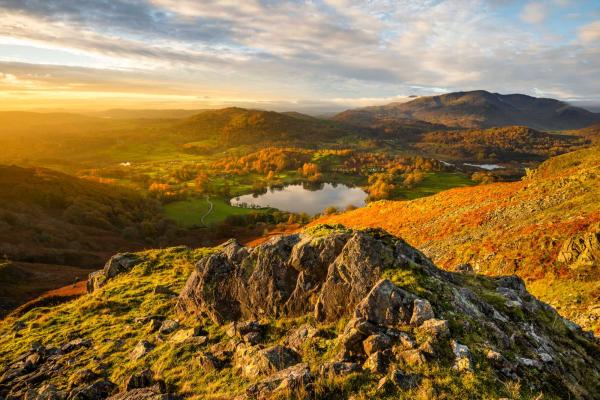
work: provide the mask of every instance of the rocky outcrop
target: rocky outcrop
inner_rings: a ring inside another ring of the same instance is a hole
[[[88,293],[91,293],[105,285],[107,281],[115,277],[120,274],[130,271],[133,267],[141,262],[141,260],[136,254],[130,253],[120,253],[110,258],[102,270],[96,271],[89,274],[87,284],[87,289]]]
[[[236,348],[234,356],[234,365],[245,377],[256,377],[262,375],[268,375],[296,364],[300,362],[300,355],[292,349],[283,346],[277,345],[267,348],[261,349],[251,345],[241,345]]]
[[[278,372],[248,388],[246,392],[247,397],[251,399],[271,399],[276,393],[281,393],[289,395],[299,392],[306,395],[310,394],[310,386],[313,380],[313,377],[307,364],[299,364]]]
[[[313,311],[318,321],[330,321],[351,313],[355,304],[368,292],[384,270],[398,264],[413,262],[431,264],[424,256],[401,240],[378,230],[355,231],[332,230],[324,235],[319,232],[311,232],[274,238],[254,248],[246,249],[234,241],[228,242],[217,252],[201,260],[187,282],[179,297],[178,306],[181,311],[195,314],[204,313],[217,323],[262,317],[300,316]]]
[[[600,231],[597,231],[573,236],[565,241],[562,246],[557,257],[557,262],[569,265],[572,269],[581,269],[587,267],[593,267],[600,268]]]
[[[156,282],[147,283],[143,293],[136,296],[142,306],[111,316],[110,323],[122,321],[123,336],[113,339],[105,336],[106,326],[88,338],[72,316],[63,341],[54,334],[47,349],[39,342],[7,361],[0,372],[0,397],[9,399],[28,398],[55,398],[170,399],[167,389],[182,390],[182,395],[204,399],[209,391],[218,390],[217,398],[349,398],[356,394],[372,398],[394,398],[415,393],[452,398],[452,394],[464,391],[466,397],[482,398],[510,395],[505,388],[522,387],[520,396],[543,394],[560,398],[595,399],[600,391],[600,347],[595,338],[528,293],[524,281],[515,276],[485,277],[470,273],[442,271],[406,243],[379,230],[354,231],[340,228],[324,227],[299,234],[275,238],[255,248],[245,248],[233,240],[210,252],[205,251],[177,299],[155,292]],[[45,321],[29,315],[19,321],[13,321],[3,337],[18,341]],[[82,300],[82,304],[97,303],[101,312],[110,312],[110,292]],[[455,393],[447,393],[440,382],[451,382]],[[176,282],[160,282],[175,288],[186,278],[180,276]],[[155,378],[153,370],[164,376],[170,386]],[[121,391],[108,379],[120,379]],[[132,370],[124,376],[123,365]]]

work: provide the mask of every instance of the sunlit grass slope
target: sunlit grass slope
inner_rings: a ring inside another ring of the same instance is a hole
[[[324,217],[314,223],[339,223],[352,227],[381,227],[403,238],[429,255],[438,265],[451,269],[460,263],[469,262],[479,271],[490,274],[517,274],[531,281],[543,280],[530,287],[534,294],[556,306],[560,312],[591,328],[598,328],[598,321],[590,320],[588,312],[598,303],[600,284],[597,276],[588,277],[585,283],[577,280],[575,274],[566,266],[557,262],[557,255],[564,241],[580,233],[599,231],[600,217],[600,148],[596,147],[551,158],[521,181],[452,189],[429,197],[411,201],[384,201],[371,203],[367,207],[343,214]],[[559,287],[564,295],[556,296],[555,290]]]

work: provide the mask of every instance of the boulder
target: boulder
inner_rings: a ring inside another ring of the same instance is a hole
[[[99,270],[97,271],[92,272],[88,275],[87,284],[86,282],[87,291],[88,293],[92,293],[103,286],[105,282],[105,277],[104,272],[103,270]]]
[[[175,320],[165,319],[162,323],[158,331],[161,334],[169,334],[173,332],[179,328],[179,322]]]
[[[227,365],[226,361],[218,357],[211,352],[203,352],[198,355],[197,359],[198,363],[203,370],[207,372],[216,371],[223,369]]]
[[[414,374],[407,374],[397,369],[395,369],[388,375],[391,382],[395,385],[399,387],[403,390],[409,390],[414,388],[418,386],[421,376]]]
[[[235,365],[242,373],[245,377],[255,377],[261,375],[267,375],[299,363],[301,359],[298,353],[291,349],[280,345],[276,345],[265,349],[258,349],[253,346],[245,345],[241,345],[236,348],[234,356],[234,361]]]
[[[93,371],[89,369],[80,369],[70,376],[69,381],[68,390],[71,390],[82,385],[91,383],[99,379],[100,375]]]
[[[560,263],[566,264],[575,269],[576,268],[587,267],[600,265],[600,231],[596,232],[593,232],[578,234],[566,240],[561,247],[556,260]]]
[[[415,299],[413,303],[413,311],[410,322],[411,325],[418,326],[427,320],[431,319],[435,317],[432,307],[429,301],[422,299]]]
[[[353,233],[346,243],[339,255],[329,268],[326,280],[319,295],[315,309],[315,318],[320,321],[331,321],[351,312],[355,305],[369,292],[384,268],[394,263],[395,258],[391,247],[379,240],[373,240],[369,233],[359,231]]]
[[[173,334],[170,338],[169,341],[173,343],[189,343],[194,342],[198,344],[202,344],[208,342],[208,337],[204,334],[205,332],[199,328],[185,328],[187,329],[182,329]]]
[[[121,253],[115,255],[109,259],[102,270],[93,272],[88,276],[87,287],[88,293],[91,293],[105,285],[107,281],[122,273],[128,272],[136,265],[142,261],[138,255],[131,253]]]
[[[449,336],[448,322],[446,320],[434,319],[425,320],[419,327],[418,326],[415,330],[416,335],[424,341],[431,339],[433,340],[443,338]]]
[[[329,362],[321,365],[319,369],[319,374],[323,376],[329,376],[334,375],[341,376],[353,373],[362,371],[362,367],[358,363],[350,362]]]
[[[298,364],[278,372],[259,382],[247,389],[246,394],[248,398],[255,399],[271,399],[278,391],[286,394],[299,393],[309,393],[313,381],[313,377],[307,364]]]
[[[325,236],[310,231],[300,234],[276,237],[249,250],[234,242],[228,242],[217,252],[207,256],[198,262],[178,298],[177,307],[181,312],[197,315],[203,313],[217,323],[222,324],[227,322],[264,317],[293,317],[303,315],[312,310],[318,320],[332,321],[343,315],[349,315],[360,300],[369,292],[383,270],[395,264],[408,265],[409,260],[419,260],[430,264],[422,254],[413,249],[400,239],[391,236],[381,230],[372,229],[361,231],[334,231]]]
[[[118,388],[115,384],[109,381],[100,379],[90,384],[85,384],[74,389],[70,392],[69,396],[69,400],[91,400],[104,399],[108,397],[117,392]]]
[[[391,281],[385,279],[378,281],[356,307],[354,313],[354,319],[358,321],[367,321],[371,324],[378,326],[389,327],[394,327],[409,323],[412,316],[412,309],[415,296],[408,292],[395,286]]]
[[[397,360],[401,362],[405,365],[413,367],[418,366],[425,364],[426,360],[421,350],[417,349],[411,350],[404,350],[396,353]]]
[[[455,357],[453,368],[459,372],[472,371],[471,353],[468,346],[460,344],[457,340],[451,340],[451,347]]]
[[[131,354],[131,359],[136,360],[142,357],[152,350],[153,350],[155,346],[151,343],[145,340],[142,340],[137,343]]]
[[[363,368],[377,374],[384,374],[387,372],[391,359],[391,353],[390,349],[385,351],[377,351],[369,355],[369,356],[363,365]]]
[[[125,390],[128,391],[134,389],[145,388],[154,385],[154,375],[152,371],[147,369],[137,373],[130,375],[125,379],[124,384]]]
[[[303,345],[310,339],[315,337],[318,333],[317,329],[306,324],[299,327],[293,331],[287,336],[285,340],[285,344],[296,351],[300,351]]]
[[[369,356],[374,353],[386,350],[390,348],[392,343],[390,337],[382,333],[372,335],[366,338],[363,342],[363,348],[366,355]]]

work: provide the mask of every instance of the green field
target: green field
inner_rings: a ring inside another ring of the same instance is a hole
[[[204,199],[197,198],[193,199],[172,202],[164,206],[164,210],[167,217],[177,222],[180,226],[188,228],[193,227],[199,227],[203,226],[202,221],[202,216],[206,214],[209,209],[209,203]],[[231,206],[226,200],[218,198],[211,198],[210,200],[213,204],[213,210],[204,219],[205,224],[209,226],[221,222],[231,215],[238,215],[249,214],[257,210]]]
[[[399,200],[406,199],[410,200],[418,198],[432,195],[441,191],[447,190],[455,187],[472,186],[476,184],[465,174],[454,172],[436,172],[432,173],[428,173],[424,180],[414,187],[412,188],[406,188],[399,185],[397,190],[394,193],[394,198]]]

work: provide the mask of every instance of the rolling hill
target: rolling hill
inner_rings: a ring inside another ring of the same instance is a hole
[[[413,148],[430,157],[437,157],[449,160],[471,160],[495,162],[500,161],[521,161],[540,160],[588,146],[592,143],[591,135],[585,135],[582,130],[576,131],[571,134],[553,134],[539,131],[523,126],[509,126],[496,128],[434,131],[421,134],[415,142]]]
[[[451,270],[464,263],[468,263],[478,272],[492,275],[517,274],[527,280],[529,289],[537,296],[558,308],[560,312],[588,328],[600,333],[600,241],[600,147],[595,147],[550,158],[520,181],[452,189],[433,196],[410,201],[379,201],[354,211],[322,218],[313,223],[342,224],[351,227],[380,227],[403,238],[429,256],[439,265]]]
[[[579,129],[600,121],[600,114],[591,112],[582,108],[572,106],[559,100],[544,98],[538,98],[520,94],[503,95],[482,90],[464,92],[457,92],[437,96],[421,97],[406,103],[392,103],[385,105],[345,111],[333,117],[333,120],[361,126],[370,126],[398,121],[418,120],[433,124],[440,124],[454,128],[484,128],[517,125],[521,125],[540,130],[556,130]]]
[[[271,143],[275,142],[315,144],[329,142],[336,142],[352,136],[367,137],[374,135],[368,128],[353,128],[339,122],[314,118],[303,114],[295,113],[279,113],[271,111],[253,110],[232,107],[218,110],[209,110],[188,118],[176,125],[177,132],[188,135],[195,140],[204,140],[209,139],[218,140],[222,143],[229,144],[259,143],[267,141]]]
[[[84,277],[89,269],[97,267],[116,251],[139,249],[147,246],[165,244],[178,233],[176,227],[163,217],[160,205],[156,202],[127,189],[81,179],[43,168],[28,168],[0,165],[0,256],[4,258],[0,262],[0,312],[34,297],[42,291],[62,286]]]

